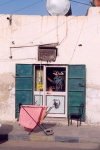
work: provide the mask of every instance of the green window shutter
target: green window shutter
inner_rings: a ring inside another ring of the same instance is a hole
[[[30,105],[28,104],[32,104],[34,103],[33,100],[33,87],[34,89],[33,80],[33,65],[29,64],[17,64],[16,67],[16,117],[18,117],[19,113],[19,103],[20,103],[24,105],[25,104]]]
[[[84,106],[83,115],[82,117],[84,121],[85,119],[85,105],[86,89],[86,69],[85,65],[69,65],[68,68],[68,114],[72,113],[78,110],[73,110],[76,108],[73,106],[77,106],[76,107],[81,105],[82,103]]]

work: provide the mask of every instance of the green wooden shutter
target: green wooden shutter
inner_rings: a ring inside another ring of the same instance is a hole
[[[77,110],[74,110],[75,107],[73,106],[80,106],[82,104],[85,106],[86,89],[86,69],[85,65],[69,65],[68,68],[68,114],[75,112]],[[85,108],[84,106],[83,115],[82,117],[84,121],[85,119]]]
[[[19,106],[18,108],[19,103],[26,104],[33,104],[33,66],[29,64],[17,64],[16,67],[16,117],[18,117],[19,113]]]

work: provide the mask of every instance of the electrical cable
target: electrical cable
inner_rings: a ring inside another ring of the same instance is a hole
[[[62,24],[58,25],[59,26],[56,26],[47,32],[40,36],[36,37],[33,41],[34,43],[34,41],[39,39],[45,36],[46,36],[52,32],[57,29],[57,27],[59,28],[63,26],[66,22],[65,20]]]
[[[92,6],[89,4],[85,3],[73,0],[69,0],[75,3],[78,3],[83,5]]]
[[[22,8],[20,8],[12,12],[12,13],[16,13],[17,12],[22,11],[31,7],[33,7],[33,6],[38,4],[39,3],[43,2],[43,0],[38,0],[37,2],[33,3],[30,4]]]
[[[84,26],[85,20],[84,20],[81,27],[78,38],[76,42],[74,50],[71,57],[69,61],[69,65],[70,64],[75,54],[78,42],[79,42],[80,37],[83,30],[82,30]]]
[[[47,35],[49,34],[57,29],[57,27],[60,28],[61,27],[67,22],[65,20],[62,24],[58,25],[58,27],[57,25],[50,30],[43,34],[43,35],[35,37],[32,42],[33,42],[45,36],[49,36]],[[23,38],[23,36],[20,36],[20,38]],[[27,44],[28,44],[28,43],[27,42]],[[33,44],[33,46],[34,46],[34,45]]]
[[[10,13],[11,14],[21,11],[22,11],[31,7],[39,3],[43,2],[43,0],[40,0],[36,2],[28,5],[22,8],[20,8]],[[70,0],[70,1],[84,5],[91,6],[90,4],[85,3],[73,0]],[[2,6],[7,4],[11,2],[13,2],[13,0],[9,0],[6,2],[1,4],[0,6]],[[1,15],[0,16],[1,17],[5,15],[5,14]]]
[[[19,48],[23,47],[22,45],[24,45],[24,47],[30,47],[29,46],[28,44],[31,44],[32,48],[34,46],[40,46],[38,45],[34,45],[34,41],[41,38],[42,37],[46,36],[53,31],[57,29],[55,28],[59,28],[63,26],[66,22],[65,20],[64,22],[54,27],[53,28],[42,35],[37,37],[33,39],[33,41],[26,43],[24,43],[16,48],[20,47]],[[60,43],[63,43],[67,36],[66,34],[63,39],[59,42],[58,41],[58,46],[62,44]],[[72,18],[68,20],[73,20],[75,18]],[[32,24],[37,22],[35,21],[33,21]],[[29,25],[29,24],[28,23],[28,25]],[[32,46],[32,44],[33,44],[33,45]]]
[[[33,3],[30,4],[22,8],[17,9],[9,13],[12,14],[13,14],[17,12],[22,11],[31,7],[33,7],[33,6],[38,4],[39,3],[43,2],[43,0],[38,0],[37,2]],[[5,15],[7,14],[3,14],[1,15],[0,16],[1,17]],[[11,1],[13,0],[8,0]]]
[[[8,0],[8,1],[0,4],[0,7],[8,4],[14,2],[14,0]]]

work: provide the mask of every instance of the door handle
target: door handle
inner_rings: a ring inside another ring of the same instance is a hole
[[[84,84],[80,83],[79,82],[79,87],[85,87],[85,84],[83,83]]]

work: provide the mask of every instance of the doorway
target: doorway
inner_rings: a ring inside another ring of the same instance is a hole
[[[48,116],[51,117],[65,117],[67,116],[66,112],[67,114],[67,67],[65,66],[48,66],[44,65],[40,66],[36,65],[35,68],[34,73],[35,71],[35,79],[34,77],[35,85],[35,89],[34,93],[35,105],[47,105],[49,107],[53,106],[54,102],[58,103],[59,104],[59,108],[53,108],[50,112]]]

